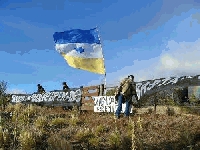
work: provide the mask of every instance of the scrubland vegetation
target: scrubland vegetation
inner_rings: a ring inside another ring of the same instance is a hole
[[[154,113],[151,108],[147,108],[145,112],[136,113],[128,118],[122,117],[119,119],[115,119],[113,113],[104,113],[84,112],[80,113],[76,108],[65,111],[60,108],[49,108],[32,105],[27,105],[19,104],[13,105],[9,104],[5,109],[1,111],[0,130],[0,145],[1,149],[7,149],[11,150],[16,149],[29,150],[70,150],[75,149],[79,150],[84,149],[96,150],[117,149],[121,150],[142,149],[200,149],[200,119],[199,115],[186,113],[188,109],[180,109],[178,113],[173,107],[161,107],[164,113]],[[142,110],[138,108],[135,112]],[[156,110],[159,112],[159,106]]]
[[[7,101],[5,92],[6,84],[0,84],[0,105],[3,107],[0,107],[0,149],[3,150],[85,150],[146,150],[144,149],[153,150],[159,149],[162,150],[184,150],[196,150],[200,149],[200,110],[196,107],[176,105],[173,100],[166,97],[166,96],[159,98],[159,100],[154,101],[154,106],[143,106],[140,108],[134,108],[132,115],[128,118],[121,116],[120,119],[115,119],[113,113],[80,112],[76,107],[71,110],[64,110],[61,108],[50,108],[33,105],[27,105],[19,103],[14,105],[11,104]],[[196,103],[197,99],[193,98],[193,102]]]

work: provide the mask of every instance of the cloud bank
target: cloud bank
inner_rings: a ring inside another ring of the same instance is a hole
[[[119,71],[117,72],[127,72],[126,70],[128,69],[130,73],[131,74],[135,75],[135,79],[137,82],[140,81],[153,79],[158,78],[174,76],[195,75],[200,74],[199,69],[200,71],[200,58],[199,60],[200,54],[200,39],[199,39],[194,42],[176,42],[172,40],[168,42],[167,46],[165,48],[169,50],[163,50],[159,57],[150,60],[134,61],[134,65],[132,66],[126,67]],[[134,70],[135,66],[144,66],[144,64],[146,64],[147,68],[142,68],[139,70]],[[117,80],[115,81],[120,80],[126,76],[128,75],[126,74],[125,74],[116,79]],[[110,76],[115,76],[116,72],[115,73],[111,73]]]

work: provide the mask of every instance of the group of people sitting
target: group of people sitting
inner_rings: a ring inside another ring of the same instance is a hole
[[[41,93],[39,94],[45,93],[45,89],[41,86],[43,85],[38,84],[37,86],[38,88],[37,93]],[[69,89],[69,88],[66,82],[63,82],[63,91],[67,92]]]

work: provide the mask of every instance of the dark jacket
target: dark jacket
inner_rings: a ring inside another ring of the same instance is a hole
[[[69,89],[70,88],[66,85],[63,85],[63,91],[68,91]]]

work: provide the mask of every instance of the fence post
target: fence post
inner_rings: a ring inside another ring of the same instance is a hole
[[[99,96],[103,96],[104,94],[104,84],[101,84],[99,87]]]
[[[82,101],[83,90],[83,86],[80,86],[81,94],[80,104],[79,109],[79,113],[81,113]]]

